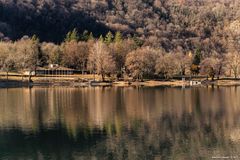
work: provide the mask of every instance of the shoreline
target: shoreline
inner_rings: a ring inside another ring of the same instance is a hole
[[[39,86],[46,87],[57,87],[61,86],[66,87],[194,87],[215,86],[219,87],[236,86],[240,86],[240,80],[228,80],[224,79],[226,80],[220,80],[210,81],[204,80],[206,81],[202,81],[202,83],[197,85],[190,85],[190,81],[174,80],[168,80],[170,81],[165,80],[159,81],[161,80],[148,80],[141,82],[136,81],[132,82],[125,81],[105,82],[98,81],[80,82],[75,82],[70,80],[54,81],[35,81],[28,83],[30,82],[24,81],[25,82],[14,80],[10,80],[8,81],[4,80],[0,80],[0,88],[8,88],[29,87]]]

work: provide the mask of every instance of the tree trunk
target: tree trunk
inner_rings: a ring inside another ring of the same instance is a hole
[[[83,69],[84,71],[83,66],[83,65],[82,63],[80,68],[81,72],[82,76],[83,74]]]
[[[234,73],[235,79],[237,79],[238,69],[234,69]]]
[[[31,81],[31,75],[29,75],[29,79],[28,80],[30,84]]]
[[[182,72],[182,76],[185,76],[185,69],[183,67]]]
[[[28,79],[29,77],[28,82],[30,83],[31,82],[32,72],[33,71],[30,71],[29,75]]]
[[[104,76],[105,78],[105,75],[103,74],[101,74],[103,83],[105,80]]]
[[[7,72],[7,83],[8,81],[8,70]]]
[[[214,77],[213,75],[211,80],[214,81]]]
[[[143,76],[144,75],[140,74],[140,79],[142,83],[143,81]]]
[[[219,80],[220,79],[221,69],[222,71],[222,67],[221,65],[218,71],[218,74],[217,79]]]

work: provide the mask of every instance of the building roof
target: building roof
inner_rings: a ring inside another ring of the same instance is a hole
[[[74,69],[69,68],[60,66],[56,66],[52,67],[46,66],[48,67],[37,67],[37,69],[35,70],[42,71],[51,71],[55,70],[68,71],[74,71]]]

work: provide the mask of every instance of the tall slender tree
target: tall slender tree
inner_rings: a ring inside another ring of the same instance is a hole
[[[68,32],[65,39],[65,42],[75,41],[79,41],[80,38],[78,32],[76,28],[72,29],[74,30]]]
[[[41,60],[39,45],[39,41],[38,41],[33,38],[29,38],[27,39],[22,39],[16,42],[15,41],[16,49],[16,65],[18,68],[19,69],[23,71],[26,70],[29,72],[29,81],[30,83],[31,79],[33,73],[36,69],[39,64],[40,66]]]
[[[115,34],[114,38],[114,42],[117,43],[121,43],[122,41],[122,36],[121,32],[117,31]]]
[[[111,54],[110,53],[109,49],[103,42],[99,41],[97,41],[93,46],[90,51],[90,52],[88,60],[88,68],[93,71],[93,72],[98,74],[101,75],[103,81],[105,81],[105,76],[108,75],[109,75],[115,72],[115,62]]]
[[[113,42],[113,37],[114,37],[112,33],[109,31],[105,37],[104,42],[108,45]]]

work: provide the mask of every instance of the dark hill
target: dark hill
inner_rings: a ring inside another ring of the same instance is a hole
[[[39,36],[42,41],[46,41],[61,42],[68,31],[76,27],[80,33],[86,30],[93,32],[94,36],[98,36],[105,33],[110,30],[114,31],[118,30],[125,34],[135,34],[143,39],[147,40],[146,44],[159,45],[167,50],[171,50],[179,48],[190,50],[201,47],[203,51],[208,52],[213,49],[218,52],[223,52],[226,44],[226,40],[229,36],[226,30],[232,22],[238,20],[240,16],[239,7],[240,9],[240,1],[236,0],[229,1],[227,0],[141,0],[0,0],[0,27],[1,37],[9,37],[13,40],[17,39],[25,35],[31,35],[35,34]]]

